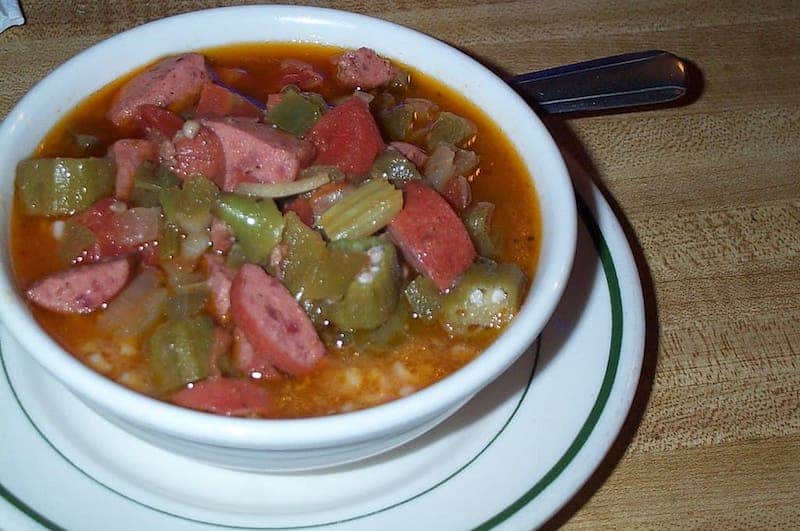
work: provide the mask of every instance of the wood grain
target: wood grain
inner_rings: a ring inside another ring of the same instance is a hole
[[[555,137],[589,166],[595,179],[608,191],[634,242],[648,299],[648,351],[642,383],[631,417],[612,452],[584,489],[547,525],[571,528],[791,528],[800,525],[800,202],[800,4],[796,1],[725,2],[707,1],[480,1],[468,3],[453,1],[308,2],[375,15],[416,28],[463,49],[499,72],[516,73],[615,53],[654,48],[666,49],[692,61],[698,90],[690,105],[639,113],[546,120]],[[223,4],[216,2],[112,2],[22,1],[29,24],[0,34],[0,117],[52,68],[93,43],[129,27],[172,14]]]

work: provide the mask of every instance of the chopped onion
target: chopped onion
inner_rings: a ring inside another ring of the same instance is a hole
[[[146,268],[111,302],[99,318],[100,325],[108,330],[125,335],[136,335],[152,325],[162,315],[167,297],[167,290],[162,287],[159,274],[154,269]]]
[[[277,183],[243,183],[238,185],[235,189],[236,193],[265,198],[275,198],[284,197],[301,194],[315,189],[329,182],[330,180],[329,176],[321,174],[291,182]]]
[[[202,230],[197,232],[188,234],[185,239],[181,242],[181,256],[189,260],[196,260],[206,252],[211,245],[210,236],[209,232],[205,230]]]

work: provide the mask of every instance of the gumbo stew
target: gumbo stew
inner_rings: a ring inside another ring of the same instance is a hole
[[[37,320],[55,340],[88,366],[131,389],[183,406],[219,414],[275,418],[327,415],[376,405],[428,386],[468,363],[492,342],[518,311],[536,261],[540,226],[535,196],[526,170],[512,146],[487,116],[455,92],[405,66],[393,64],[367,48],[348,51],[304,44],[247,44],[165,58],[106,87],[84,101],[51,131],[30,159],[18,164],[10,243],[15,274]]]

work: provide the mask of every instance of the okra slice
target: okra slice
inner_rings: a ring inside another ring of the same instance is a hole
[[[451,112],[443,111],[432,125],[426,137],[426,143],[429,150],[432,151],[440,144],[444,143],[460,147],[467,145],[475,136],[477,132],[477,127],[473,122]]]
[[[25,160],[19,163],[16,174],[16,186],[23,212],[30,215],[47,216],[71,215],[81,212],[98,200],[112,194],[115,177],[115,166],[110,160],[99,158],[49,158]]]
[[[304,224],[294,212],[288,212],[285,217],[286,223],[282,242],[286,245],[286,253],[283,263],[284,283],[293,295],[310,300],[338,300],[342,298],[355,275],[362,269],[366,261],[363,253],[333,248],[328,249],[320,234]]]
[[[148,362],[152,378],[158,390],[164,394],[174,392],[189,383],[208,377],[210,373],[210,356],[213,339],[213,323],[210,317],[204,316],[176,321],[168,321],[157,328],[147,342]]]
[[[267,264],[270,253],[275,245],[280,242],[284,225],[284,220],[273,200],[269,199],[257,200],[229,193],[225,193],[220,197],[214,210],[214,215],[226,222],[232,229],[237,240],[241,245],[241,249],[248,262],[262,264]]]
[[[444,297],[440,318],[445,329],[452,334],[461,335],[467,333],[474,328],[500,328],[509,322],[516,314],[524,296],[525,276],[518,266],[511,264],[499,264],[486,261],[473,264],[453,290]]]
[[[429,321],[435,318],[439,313],[444,298],[434,284],[429,278],[419,275],[407,285],[403,292],[405,297],[416,316],[422,320]]]
[[[480,256],[492,259],[497,258],[499,251],[499,240],[496,234],[492,230],[492,218],[494,213],[495,207],[492,203],[486,202],[477,202],[470,206],[464,213],[463,220],[466,228]]]
[[[401,211],[403,204],[403,197],[402,192],[383,179],[370,179],[334,204],[320,216],[317,224],[325,233],[330,240],[349,239],[357,239],[372,235],[386,226]]]
[[[412,309],[406,300],[400,298],[397,304],[387,320],[377,328],[370,330],[357,330],[352,335],[352,339],[358,349],[371,353],[375,353],[386,352],[387,348],[396,346],[403,342],[409,332],[412,316]]]
[[[397,186],[401,186],[413,180],[421,180],[422,176],[414,164],[400,153],[393,149],[389,149],[377,156],[371,168],[370,173],[371,177],[377,179],[387,179]]]
[[[387,238],[374,237],[351,240],[341,240],[331,243],[331,248],[345,251],[366,253],[369,261],[368,265],[361,270],[350,283],[342,300],[330,306],[331,321],[342,330],[357,330],[374,329],[386,322],[397,303],[400,291],[400,272],[396,248]]]

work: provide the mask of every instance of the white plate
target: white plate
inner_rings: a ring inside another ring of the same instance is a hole
[[[563,301],[537,342],[511,369],[444,424],[417,441],[375,459],[349,466],[315,473],[258,474],[217,468],[167,453],[133,437],[96,415],[35,364],[3,330],[3,370],[0,374],[0,502],[0,527],[14,529],[104,530],[109,529],[251,529],[449,529],[486,528],[530,529],[545,521],[569,500],[596,468],[614,440],[628,412],[639,379],[644,343],[644,312],[638,274],[626,238],[602,194],[573,169],[579,191],[580,223],[576,264]]]

